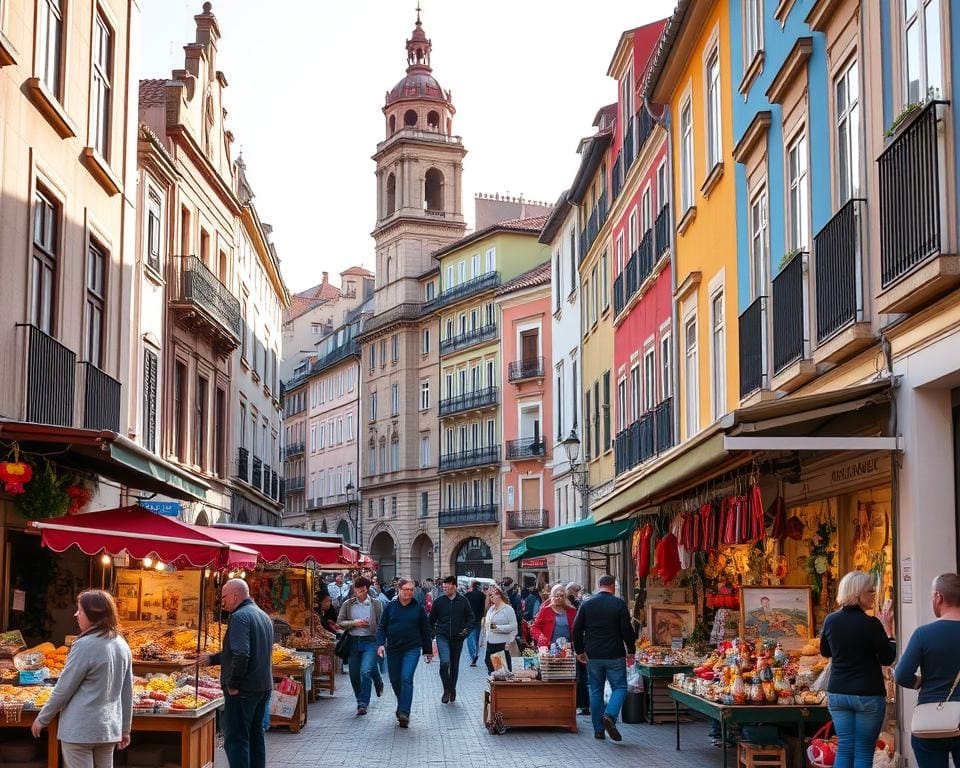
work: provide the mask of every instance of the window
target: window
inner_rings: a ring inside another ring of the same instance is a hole
[[[669,334],[662,337],[660,341],[661,389],[661,402],[671,397],[672,393],[671,340]]]
[[[708,172],[722,161],[720,72],[719,53],[715,50],[707,65],[707,168]]]
[[[143,445],[148,451],[156,452],[157,418],[158,357],[152,349],[144,349],[143,376],[143,416],[142,433]],[[244,424],[241,420],[241,429]]]
[[[598,309],[599,308],[598,299],[599,288],[598,283],[598,268],[595,264],[591,272],[590,315],[591,325],[596,323],[599,314]]]
[[[432,281],[425,284],[425,300],[429,302],[435,298],[435,283]]]
[[[50,93],[58,99],[62,99],[62,74],[63,58],[61,49],[63,44],[63,21],[62,0],[40,0],[38,10],[37,66],[39,78]]]
[[[860,139],[859,84],[858,64],[855,59],[838,77],[835,84],[837,161],[838,165],[837,181],[838,185],[838,208],[850,199],[858,197],[860,192],[860,168],[861,160]]]
[[[381,441],[379,448],[379,454],[380,472],[385,473],[389,471],[389,468],[387,460],[386,443],[385,441]]]
[[[689,100],[681,107],[680,120],[680,165],[681,187],[681,210],[684,214],[694,204],[693,193],[693,164],[692,109]]]
[[[492,387],[496,385],[495,362],[492,358],[486,361],[486,367],[487,387]]]
[[[430,384],[428,380],[420,383],[420,409],[423,411],[430,409]]]
[[[641,408],[642,404],[641,374],[639,364],[635,364],[631,369],[630,374],[631,406],[631,422],[638,420],[642,412]]]
[[[391,455],[390,459],[391,463],[390,467],[393,472],[400,470],[399,451],[399,441],[395,438],[391,443]]]
[[[662,162],[657,170],[657,202],[658,210],[668,206],[668,175],[666,162]]]
[[[584,408],[584,416],[585,420],[583,434],[584,460],[589,461],[591,457],[591,448],[592,444],[591,435],[592,431],[591,418],[591,393],[588,387],[584,395],[585,399]]]
[[[219,477],[225,477],[226,417],[226,393],[224,389],[218,387],[216,391],[214,409],[214,472]]]
[[[371,371],[375,369],[376,365],[376,347],[375,343],[372,343],[369,349],[369,367]]]
[[[420,499],[420,517],[427,517],[429,513],[429,493],[424,491],[425,492],[421,492]]]
[[[392,350],[392,354],[391,358],[392,362],[397,362],[399,359],[400,349],[399,338],[399,334],[394,334],[391,340]]]
[[[617,398],[617,426],[618,432],[622,431],[626,426],[626,411],[627,403],[626,382],[626,378],[622,378],[618,381]]]
[[[430,466],[431,455],[430,440],[429,436],[421,436],[420,443],[420,468],[426,468]]]
[[[578,283],[577,279],[576,234],[575,229],[571,228],[568,235],[569,245],[570,273],[570,293],[574,292]]]
[[[619,275],[623,273],[624,265],[624,239],[622,231],[616,238],[615,247],[615,262],[616,274]]]
[[[752,300],[765,295],[768,257],[767,256],[767,209],[766,190],[762,187],[751,202],[750,217],[751,239],[750,253],[751,265],[751,280]]]
[[[745,68],[751,63],[755,56],[763,47],[763,0],[745,0],[744,14]]]
[[[422,346],[421,351],[423,355],[428,355],[430,352],[430,328],[425,328],[422,332]]]
[[[322,335],[323,325],[320,323],[311,323],[311,334],[317,336]]]
[[[639,226],[638,211],[635,206],[631,212],[629,218],[628,240],[629,254],[628,258],[632,257],[638,246],[639,238]]]
[[[159,196],[151,189],[148,194],[146,261],[147,266],[159,274],[161,268],[160,264],[162,220],[162,204]],[[244,321],[247,315],[244,313]]]
[[[602,416],[603,426],[603,439],[604,451],[610,450],[611,445],[611,422],[610,409],[611,387],[611,380],[610,371],[608,370],[603,373],[603,412]]]
[[[630,65],[620,83],[621,123],[623,132],[626,132],[634,117],[634,90],[633,69]]]
[[[555,288],[555,311],[559,311],[561,307],[562,291],[562,278],[561,255],[560,248],[555,252],[554,259],[555,268],[553,277]]]
[[[206,444],[208,409],[207,401],[208,397],[208,380],[202,376],[198,376],[196,399],[194,452],[193,463],[202,469],[206,469],[207,451],[207,442]]]
[[[376,474],[376,457],[377,457],[375,444],[371,444],[369,447],[368,456],[368,474]]]
[[[487,273],[496,271],[496,249],[492,247],[486,250],[485,257],[485,271]]]
[[[696,315],[687,318],[684,327],[684,344],[685,366],[684,370],[685,386],[685,404],[686,438],[692,438],[698,430],[698,367],[697,330]]]
[[[385,367],[387,363],[387,342],[385,339],[380,341],[380,363],[381,369]]]
[[[91,93],[91,128],[92,146],[105,160],[109,160],[109,156],[111,93],[112,43],[112,32],[98,9],[95,18],[93,33],[93,63]]]
[[[570,362],[572,367],[571,390],[572,424],[572,428],[576,429],[578,422],[578,412],[580,396],[578,388],[577,362],[574,360]]]
[[[656,404],[656,380],[655,353],[653,348],[646,350],[644,357],[643,371],[644,381],[644,403],[645,411],[652,411]]]
[[[726,398],[725,389],[725,341],[724,302],[722,289],[711,297],[710,307],[711,313],[711,388],[712,414],[714,421],[724,415]]]
[[[399,384],[395,383],[391,385],[391,414],[395,416],[399,414],[400,409],[400,405]]]
[[[31,323],[47,334],[55,334],[55,300],[58,272],[60,208],[46,193],[37,189],[34,205],[32,264],[32,280]]]
[[[793,250],[805,250],[808,243],[809,219],[809,208],[807,184],[807,158],[805,137],[802,133],[788,149],[788,183],[789,205],[789,232],[788,249]]]
[[[641,199],[641,206],[640,210],[641,216],[641,229],[645,237],[651,228],[653,223],[651,191],[649,182],[643,192]]]
[[[564,432],[564,418],[563,377],[563,363],[561,360],[556,369],[556,398],[555,405],[557,416],[557,437],[560,441],[565,437]]]
[[[345,439],[348,443],[354,439],[354,421],[352,412],[347,412],[345,419]]]
[[[610,303],[609,296],[609,263],[608,254],[605,250],[601,257],[601,287],[602,305],[604,309],[608,308]]]
[[[369,419],[374,422],[377,418],[377,392],[370,392],[370,408]]]
[[[944,96],[942,46],[940,20],[940,0],[903,0],[904,36],[904,78],[905,84],[904,105],[916,103]]]
[[[86,292],[86,305],[85,354],[86,360],[99,368],[103,368],[103,338],[105,307],[105,278],[106,256],[102,248],[92,240],[88,249]]]
[[[385,517],[385,506],[386,500],[384,496],[379,499],[379,513],[380,517]]]

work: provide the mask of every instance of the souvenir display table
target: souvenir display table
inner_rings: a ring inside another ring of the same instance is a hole
[[[733,724],[794,724],[801,746],[799,765],[803,768],[806,764],[805,751],[802,747],[805,729],[808,723],[819,725],[829,721],[830,717],[826,704],[809,705],[805,704],[727,705],[711,701],[673,685],[668,687],[669,695],[673,698],[677,716],[676,733],[676,749],[680,751],[680,726],[679,717],[681,705],[719,722],[721,730],[722,748],[722,764],[724,768],[728,767],[727,746],[727,727]]]
[[[662,665],[637,662],[636,666],[639,674],[644,680],[644,690],[643,694],[646,705],[645,711],[646,721],[650,724],[656,724],[656,716],[671,717],[675,714],[674,708],[662,709],[656,709],[655,689],[665,693],[669,683],[677,673],[692,673],[693,665]]]
[[[307,722],[307,708],[308,696],[313,668],[313,663],[292,663],[273,664],[273,677],[275,681],[287,677],[291,678],[300,684],[297,705],[292,717],[288,718],[279,716],[271,713],[270,720],[270,726],[288,727],[291,733],[298,733]]]
[[[576,680],[554,681],[526,680],[506,681],[490,680],[488,690],[484,692],[483,725],[492,733],[502,733],[509,727],[550,727],[563,728],[571,732],[577,732],[576,698]]]

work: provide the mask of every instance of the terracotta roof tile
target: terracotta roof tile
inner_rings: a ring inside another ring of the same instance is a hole
[[[503,285],[497,290],[496,295],[499,296],[511,293],[528,288],[544,285],[548,285],[551,281],[551,261],[546,261],[536,267],[512,279]]]
[[[359,266],[353,266],[340,273],[342,275],[349,275],[371,278],[375,277],[374,273]]]
[[[165,86],[169,81],[165,79],[145,79],[139,81],[139,106],[161,106],[166,103],[165,90]]]

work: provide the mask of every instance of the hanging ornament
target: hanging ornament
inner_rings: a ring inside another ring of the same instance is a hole
[[[68,514],[75,514],[79,513],[92,497],[92,491],[81,485],[70,485],[63,490],[70,498],[70,502],[67,511]]]
[[[25,462],[20,461],[18,444],[14,443],[13,448],[13,461],[0,462],[0,479],[4,484],[4,489],[7,493],[15,495],[25,493],[24,485],[30,481],[33,475],[33,468]]]

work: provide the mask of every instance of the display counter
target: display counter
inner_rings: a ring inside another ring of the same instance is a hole
[[[490,680],[484,694],[483,725],[492,733],[502,734],[509,727],[550,727],[563,728],[571,732],[577,732],[576,697],[576,680],[547,682],[536,680],[502,681]]]
[[[214,756],[216,740],[216,729],[215,720],[216,712],[223,704],[223,699],[210,702],[194,710],[172,710],[159,714],[142,714],[134,713],[131,735],[131,749],[135,749],[140,741],[139,735],[151,733],[175,734],[179,743],[179,765],[183,768],[212,768],[214,764]]]
[[[272,669],[274,681],[288,677],[300,684],[297,703],[291,717],[282,717],[275,714],[270,714],[270,727],[288,727],[291,733],[298,733],[307,721],[307,704],[313,668],[313,663],[305,665],[301,664],[275,664]]]
[[[711,701],[670,684],[667,689],[674,702],[677,717],[676,730],[676,750],[680,750],[680,726],[679,717],[681,705],[719,722],[721,730],[722,754],[722,764],[724,768],[728,767],[727,744],[727,728],[733,724],[786,724],[795,726],[800,744],[798,765],[802,768],[807,764],[803,745],[804,734],[807,724],[821,725],[831,719],[826,704],[808,705],[799,704],[735,705],[727,705]]]
[[[645,720],[650,724],[655,724],[660,717],[659,722],[668,722],[677,714],[667,690],[669,683],[673,678],[675,674],[682,673],[688,674],[692,673],[693,667],[689,665],[646,664],[638,662],[636,666],[639,674],[644,681]]]

